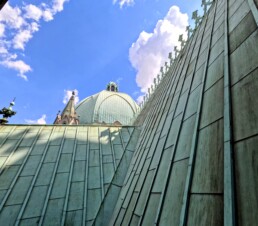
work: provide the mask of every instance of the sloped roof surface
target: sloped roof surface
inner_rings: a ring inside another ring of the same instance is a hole
[[[94,219],[111,181],[134,131],[134,127],[105,127],[83,126],[0,126],[0,225],[14,225],[15,223],[23,225],[61,225],[63,221],[67,225],[80,225],[85,219],[86,225],[90,225]]]

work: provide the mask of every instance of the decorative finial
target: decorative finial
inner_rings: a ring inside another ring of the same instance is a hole
[[[181,51],[177,49],[177,46],[174,46],[175,58],[177,57],[180,52]]]
[[[191,35],[194,31],[195,30],[191,29],[190,25],[186,27],[187,35],[188,40],[189,39]]]
[[[162,66],[160,69],[161,74],[161,78],[163,78],[164,74],[164,70]]]
[[[202,19],[202,17],[198,16],[198,10],[197,10],[193,12],[192,15],[192,19],[195,20],[195,30],[197,28],[200,23]]]
[[[167,72],[169,68],[168,63],[169,62],[165,62],[165,71]]]
[[[157,76],[158,80],[158,84],[159,84],[161,80],[160,75],[159,73]]]
[[[181,49],[183,49],[186,43],[186,42],[183,38],[183,34],[181,34],[180,36],[179,34],[179,39],[178,40],[181,44]]]
[[[206,14],[208,10],[208,6],[212,4],[214,2],[211,0],[212,1],[202,0],[202,2],[201,7],[202,5],[204,12],[204,16]]]
[[[170,61],[170,65],[171,67],[174,61],[172,54],[172,52],[170,52],[168,56],[168,57]]]
[[[1,118],[0,120],[0,124],[4,124],[8,123],[8,120],[6,120],[10,117],[11,117],[16,114],[16,112],[12,110],[12,106],[16,105],[15,104],[15,97],[11,103],[10,101],[10,104],[8,108],[6,108],[4,107],[1,111],[0,109],[0,114],[4,115],[3,116],[2,120]]]

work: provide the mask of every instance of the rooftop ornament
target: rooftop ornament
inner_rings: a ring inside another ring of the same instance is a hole
[[[188,40],[189,39],[194,31],[190,26],[190,25],[186,27],[187,35]]]
[[[8,108],[5,108],[4,106],[4,108],[0,110],[0,114],[4,115],[3,116],[2,120],[1,118],[0,120],[0,124],[4,124],[8,123],[8,120],[6,120],[10,117],[11,117],[16,114],[16,112],[12,110],[12,108],[15,104],[15,97],[14,99],[10,104]]]
[[[208,6],[212,4],[214,2],[212,0],[208,1],[206,0],[202,0],[202,2],[201,7],[202,5],[204,12],[204,16],[206,14],[208,10]]]
[[[153,81],[154,81],[154,88],[158,87],[157,86],[157,79],[155,77]]]
[[[153,94],[154,90],[154,87],[152,83],[151,87],[151,91]]]
[[[161,74],[161,78],[163,78],[164,74],[164,71],[162,66],[160,69]]]
[[[177,49],[177,46],[174,46],[175,58],[180,54],[180,50]]]
[[[183,34],[179,35],[179,37],[178,42],[179,40],[181,47],[181,49],[183,49],[186,43],[186,42],[183,38]]]
[[[171,67],[174,61],[172,54],[172,52],[170,52],[168,56],[168,57],[170,61],[170,65]]]
[[[165,62],[165,70],[167,73],[169,69],[168,62]]]
[[[193,12],[192,15],[192,19],[195,20],[195,30],[197,28],[200,23],[202,19],[202,17],[200,16],[198,16],[198,10],[197,10]]]
[[[157,75],[158,83],[159,84],[161,80],[160,74]]]

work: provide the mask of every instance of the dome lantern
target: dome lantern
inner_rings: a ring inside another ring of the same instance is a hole
[[[109,91],[114,92],[118,92],[118,85],[114,82],[109,82],[107,85],[107,86],[106,90]]]

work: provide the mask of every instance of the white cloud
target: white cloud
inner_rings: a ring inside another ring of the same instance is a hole
[[[24,50],[25,43],[29,41],[32,37],[32,32],[29,30],[22,30],[22,31],[15,35],[14,39],[13,40],[13,47],[16,49],[20,49]]]
[[[78,90],[74,89],[76,90],[69,90],[64,90],[64,94],[63,103],[66,104],[70,99],[72,95],[72,92],[74,91],[75,93],[75,103],[76,105],[79,101]]]
[[[19,60],[13,61],[12,59],[8,59],[8,60],[0,62],[0,64],[1,64],[6,67],[9,68],[13,69],[17,71],[18,71],[18,76],[19,76],[24,79],[27,80],[27,76],[25,74],[28,72],[32,71],[31,67],[27,64],[21,60]]]
[[[17,6],[13,7],[7,2],[1,11],[0,18],[0,64],[8,68],[18,71],[18,76],[22,77],[23,79],[27,80],[27,76],[25,74],[33,70],[30,65],[26,64],[23,60],[19,59],[14,61],[18,56],[20,57],[25,56],[23,51],[25,51],[26,45],[29,40],[33,38],[33,34],[39,30],[40,26],[40,22],[43,20],[47,22],[53,20],[53,16],[58,12],[62,11],[64,7],[64,3],[70,0],[51,0],[51,3],[47,4],[45,3],[41,3],[37,6],[32,4],[21,3],[24,5],[19,7]]]
[[[64,3],[70,1],[68,0],[53,0],[53,9],[54,13],[59,12],[63,10],[63,7]]]
[[[50,9],[46,9],[45,12],[44,10],[42,15],[45,21],[48,21],[46,22],[53,20],[54,19],[53,16],[52,11],[51,13]]]
[[[142,103],[144,99],[144,95],[140,95],[137,99],[136,101],[138,105],[139,104]]]
[[[113,4],[114,4],[118,3],[121,9],[122,8],[123,8],[124,5],[129,6],[133,6],[135,2],[133,1],[135,0],[113,0]]]
[[[137,84],[141,89],[142,93],[147,93],[148,87],[150,87],[153,82],[153,79],[156,77],[160,70],[160,68],[168,58],[168,53],[173,51],[174,47],[179,45],[178,40],[179,35],[182,34],[186,35],[185,30],[188,23],[188,18],[187,14],[181,13],[179,7],[173,5],[169,10],[167,14],[163,19],[158,21],[155,28],[154,28],[153,32],[149,33],[142,31],[139,36],[136,42],[133,43],[129,50],[129,58],[132,65],[137,71],[136,80]],[[138,101],[143,100],[140,96]]]
[[[38,119],[34,120],[26,119],[25,122],[29,124],[46,124],[46,118],[47,118],[45,114],[43,115],[42,116],[42,117]]]
[[[39,21],[39,20],[42,16],[42,9],[41,9],[38,7],[34,5],[30,4],[28,5],[27,5],[24,7],[25,11],[26,11],[24,16],[26,17],[24,18],[33,19],[37,21]]]
[[[3,37],[4,35],[5,29],[5,25],[1,23],[0,24],[0,37]]]
[[[0,16],[0,21],[6,23],[6,24],[9,28],[18,29],[22,27],[25,23],[25,21],[23,17],[21,16],[22,12],[20,8],[16,7],[12,8],[9,4],[8,1],[3,8],[2,8]]]

